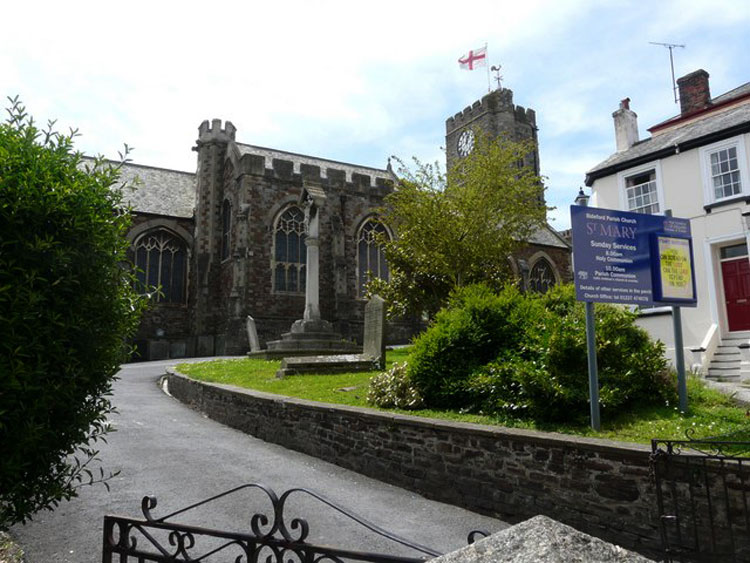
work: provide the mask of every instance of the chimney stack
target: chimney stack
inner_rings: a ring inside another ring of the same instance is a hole
[[[679,94],[681,110],[681,115],[686,116],[711,106],[711,98],[709,86],[709,75],[704,69],[700,69],[678,79],[677,83],[679,90]]]
[[[626,150],[633,146],[639,140],[637,120],[637,114],[629,108],[630,98],[625,98],[620,103],[619,109],[612,114],[614,121],[617,152],[621,152]]]

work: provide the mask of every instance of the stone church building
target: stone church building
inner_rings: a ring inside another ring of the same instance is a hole
[[[324,190],[327,204],[320,210],[320,312],[344,338],[360,340],[363,328],[364,286],[369,276],[388,277],[388,267],[375,235],[396,236],[376,215],[397,179],[391,170],[361,166],[240,143],[236,139],[236,130],[230,121],[203,121],[193,150],[198,154],[195,174],[127,163],[122,173],[125,179],[137,179],[137,187],[125,197],[133,206],[134,222],[128,235],[142,290],[160,287],[143,319],[135,340],[139,359],[229,354],[239,354],[249,350],[245,324],[248,314],[255,319],[261,344],[279,338],[305,310],[306,255],[304,209],[300,201],[303,188],[313,187]],[[471,150],[474,130],[481,129],[494,135],[503,134],[536,140],[535,112],[514,105],[511,90],[503,89],[492,92],[446,122],[446,148],[448,164]],[[514,271],[527,287],[541,291],[570,277],[569,245],[549,226],[535,235],[528,246],[511,259]],[[415,329],[416,323],[400,322],[389,326],[389,342],[406,342]],[[538,151],[527,163],[539,171]]]

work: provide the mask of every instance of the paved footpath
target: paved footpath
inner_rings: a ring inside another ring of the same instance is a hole
[[[156,496],[160,504],[152,512],[157,517],[250,481],[263,483],[280,494],[291,487],[305,487],[316,491],[390,531],[442,552],[447,552],[465,545],[467,532],[480,528],[493,532],[508,527],[505,523],[445,504],[427,500],[416,494],[377,481],[317,459],[256,439],[211,420],[163,393],[157,384],[166,367],[177,361],[130,364],[124,366],[114,387],[113,401],[120,413],[111,417],[117,432],[111,434],[100,452],[105,469],[122,472],[110,482],[111,492],[101,485],[82,488],[79,497],[61,505],[53,512],[39,512],[32,522],[12,528],[12,534],[26,551],[27,563],[95,563],[101,561],[102,517],[107,513],[141,518],[140,501],[145,494]],[[311,531],[308,541],[356,549],[419,556],[376,538],[367,530],[347,524],[329,509],[313,503],[301,501],[286,511],[289,517],[299,516],[307,518]],[[242,493],[239,498],[218,503],[182,520],[193,524],[240,531],[247,530],[252,513],[264,511],[270,505],[257,493]]]

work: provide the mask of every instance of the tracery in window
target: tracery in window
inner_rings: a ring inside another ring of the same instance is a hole
[[[274,274],[273,281],[274,291],[281,292],[293,292],[297,293],[305,291],[306,271],[305,217],[303,212],[299,207],[293,206],[288,208],[279,215],[274,227],[272,270]]]
[[[134,246],[137,284],[140,292],[147,293],[155,292],[155,298],[158,302],[169,303],[185,303],[186,294],[187,252],[185,242],[165,229],[159,229],[145,234],[137,240]]]
[[[545,293],[556,284],[556,280],[553,268],[547,259],[541,258],[536,261],[531,269],[529,276],[529,285],[531,290],[540,293]]]
[[[358,251],[357,256],[358,262],[357,266],[358,278],[358,295],[363,296],[365,292],[366,284],[376,277],[387,281],[389,277],[389,271],[382,244],[382,238],[390,239],[387,229],[381,222],[374,218],[370,218],[364,222],[359,231],[357,246]]]
[[[231,205],[228,200],[224,200],[222,208],[222,230],[221,253],[221,259],[224,260],[229,257],[230,247],[231,219]]]

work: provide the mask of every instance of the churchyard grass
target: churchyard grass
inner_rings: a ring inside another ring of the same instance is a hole
[[[707,388],[699,378],[688,378],[689,414],[680,414],[677,405],[652,406],[624,413],[602,412],[602,431],[594,432],[583,417],[580,424],[541,424],[534,422],[447,410],[424,409],[409,411],[394,409],[377,409],[390,412],[449,420],[538,430],[632,442],[647,443],[653,438],[672,439],[684,439],[688,430],[696,437],[750,441],[750,411],[736,406],[723,394]],[[177,371],[197,380],[226,384],[308,400],[372,408],[366,401],[369,379],[377,372],[368,372],[327,375],[300,375],[277,379],[275,375],[280,366],[280,361],[268,361],[256,359],[236,359],[177,365]],[[406,361],[409,349],[401,348],[387,351],[386,369],[396,362]]]

